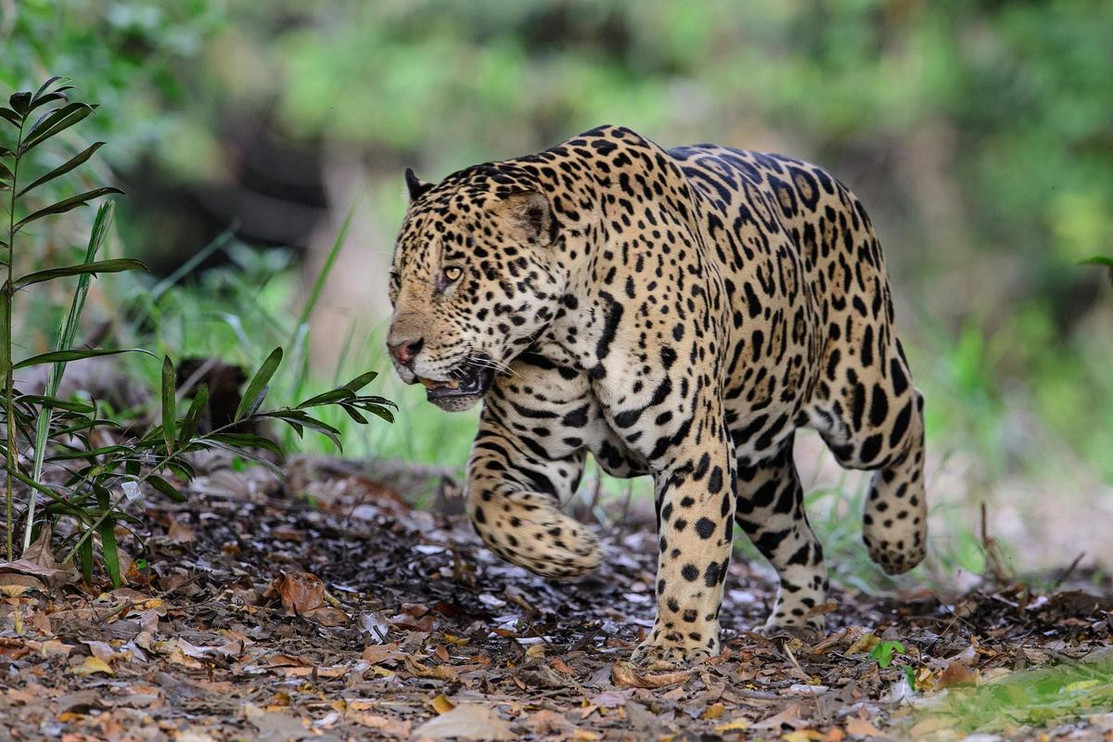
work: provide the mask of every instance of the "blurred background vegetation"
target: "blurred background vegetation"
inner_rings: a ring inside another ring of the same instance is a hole
[[[1069,563],[1076,555],[1113,569],[1113,544],[1106,533],[1113,511],[1113,297],[1108,271],[1079,261],[1113,251],[1113,4],[1106,2],[929,2],[925,0],[758,0],[750,3],[580,0],[248,2],[244,0],[0,0],[0,91],[33,89],[49,74],[68,75],[101,110],[73,136],[104,141],[102,175],[124,188],[114,254],[144,258],[154,269],[149,277],[117,276],[100,281],[98,333],[178,356],[213,356],[254,368],[276,343],[300,343],[306,369],[287,380],[290,397],[368,369],[388,370],[380,339],[387,317],[385,278],[393,237],[405,207],[401,171],[410,164],[429,180],[470,164],[537,151],[603,122],[629,125],[666,146],[704,141],[782,152],[820,163],[853,188],[869,207],[890,263],[902,334],[928,405],[932,487],[941,570],[982,568],[977,516],[981,502],[1018,570]],[[423,403],[421,390],[383,384],[401,406],[397,425],[347,429],[346,454],[464,464],[475,418],[444,414]],[[813,472],[816,507],[830,511],[825,535],[856,555],[858,480],[810,460],[819,448],[804,446],[802,472]],[[22,344],[34,352],[48,348],[57,312],[48,301],[16,318]],[[43,257],[77,249],[60,230],[36,235]],[[134,359],[131,373],[155,389],[158,365]],[[314,304],[307,330],[297,321],[308,303]],[[320,275],[327,279],[315,303],[312,288]]]

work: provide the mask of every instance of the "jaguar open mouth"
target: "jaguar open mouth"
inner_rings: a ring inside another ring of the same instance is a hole
[[[445,381],[440,381],[421,378],[417,379],[427,388],[427,400],[432,401],[454,398],[476,397],[481,396],[489,390],[494,378],[494,373],[492,369],[469,360],[453,371],[452,379]]]

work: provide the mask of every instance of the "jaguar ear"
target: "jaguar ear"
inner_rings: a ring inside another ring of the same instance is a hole
[[[434,187],[433,183],[423,181],[417,177],[412,168],[407,168],[405,172],[405,178],[409,196],[410,202],[414,202],[428,191]]]
[[[525,238],[543,245],[549,244],[555,237],[555,226],[549,201],[542,193],[535,191],[511,193],[499,201],[497,209],[513,229],[521,233]]]

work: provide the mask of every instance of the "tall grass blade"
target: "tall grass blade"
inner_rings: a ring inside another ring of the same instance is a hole
[[[258,409],[266,395],[268,383],[281,362],[283,354],[281,347],[277,347],[269,355],[249,382],[245,390],[241,401],[235,413],[235,420],[239,420]]]
[[[156,285],[149,293],[149,303],[154,305],[164,293],[175,285],[185,276],[211,255],[226,245],[234,236],[239,227],[239,223],[235,222],[203,248]]]
[[[319,300],[324,287],[339,255],[343,247],[353,219],[357,209],[363,198],[362,193],[355,200],[347,213],[340,229],[335,239],[324,264],[316,278],[308,299],[299,316],[297,324],[299,327],[307,321]]]
[[[76,555],[84,579],[87,584],[92,584],[93,574],[93,560],[92,541],[87,539],[78,544],[76,548]]]
[[[105,566],[114,588],[119,588],[123,582],[120,566],[118,550],[114,531],[115,525],[115,519],[111,517],[104,519],[98,529],[101,536],[102,548],[102,554]]]
[[[209,397],[208,384],[201,384],[196,390],[192,401],[179,429],[178,444],[179,449],[187,445],[193,438],[197,431]]]
[[[343,247],[357,209],[362,202],[364,195],[362,191],[353,202],[348,211],[327,256],[324,264],[318,274],[306,302],[301,311],[292,333],[286,344],[291,350],[298,372],[294,385],[294,396],[300,396],[309,372],[308,353],[307,322],[315,308]]]
[[[169,356],[164,356],[161,385],[161,394],[163,430],[163,435],[168,456],[173,453],[176,436],[176,411],[175,386],[176,376],[174,366]]]
[[[56,351],[65,351],[71,348],[78,331],[91,281],[91,274],[81,274],[69,309],[63,320],[56,347]],[[114,218],[115,204],[110,201],[100,206],[95,217],[83,261],[84,265],[92,264],[106,241]],[[43,462],[53,409],[48,407],[42,407],[37,421],[32,478],[35,482],[41,481]],[[56,397],[66,366],[66,361],[58,361],[51,367],[44,396]],[[32,494],[28,505],[24,531],[23,548],[29,548],[34,522],[36,499]]]

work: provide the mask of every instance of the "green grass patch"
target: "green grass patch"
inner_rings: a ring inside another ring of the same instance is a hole
[[[1080,663],[1016,672],[974,687],[954,688],[926,698],[916,715],[919,729],[946,728],[965,733],[1017,733],[1019,727],[1040,727],[1109,712],[1113,707],[1113,655],[1109,655],[1098,663]]]

